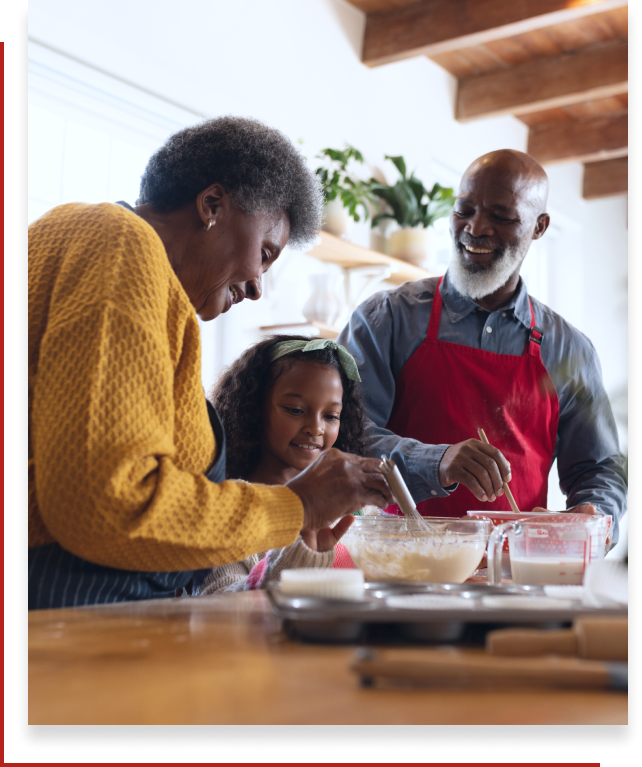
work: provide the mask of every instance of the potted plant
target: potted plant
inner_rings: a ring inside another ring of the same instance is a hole
[[[393,219],[400,227],[389,236],[388,254],[417,265],[423,264],[427,257],[427,229],[439,219],[448,215],[454,206],[455,198],[454,190],[436,183],[428,190],[412,172],[409,177],[403,156],[385,156],[391,160],[402,177],[393,185],[383,184],[372,178],[369,185],[371,193],[384,202],[387,209],[372,218],[372,227],[377,226],[382,220]]]
[[[323,229],[338,236],[345,236],[351,218],[358,223],[361,219],[358,209],[362,210],[363,220],[368,220],[370,214],[369,205],[375,202],[368,182],[356,178],[348,169],[348,164],[363,163],[363,155],[355,148],[349,145],[343,150],[325,148],[316,158],[324,160],[324,164],[315,170],[322,182],[325,199],[325,221]]]

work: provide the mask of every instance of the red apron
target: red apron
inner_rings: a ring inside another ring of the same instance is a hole
[[[454,444],[477,436],[477,428],[483,428],[491,445],[499,449],[510,463],[514,479],[511,483],[511,491],[520,510],[529,511],[538,505],[546,508],[549,470],[552,464],[559,418],[559,402],[553,383],[541,359],[540,348],[542,333],[536,326],[530,298],[531,332],[522,356],[495,353],[437,339],[442,311],[441,277],[434,298],[426,339],[404,366],[396,382],[395,399],[387,429],[402,437],[415,439],[427,444]],[[465,516],[468,510],[511,510],[504,494],[493,502],[481,502],[462,484],[449,497],[429,499],[417,504],[422,515],[456,517]],[[395,505],[387,510],[400,513]]]

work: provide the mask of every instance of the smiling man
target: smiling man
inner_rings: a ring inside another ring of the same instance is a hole
[[[603,386],[599,359],[590,341],[550,309],[530,296],[519,272],[532,241],[543,237],[551,219],[546,212],[548,180],[543,168],[527,154],[502,149],[480,157],[465,171],[451,218],[452,258],[446,276],[407,283],[393,291],[378,293],[357,308],[338,340],[356,357],[363,382],[363,392],[370,419],[368,431],[372,455],[388,454],[396,461],[422,514],[459,517],[476,508],[510,510],[501,484],[514,476],[513,495],[522,511],[547,506],[548,474],[557,457],[561,488],[567,497],[567,510],[593,514],[596,509],[619,519],[626,509],[626,480],[611,408]],[[479,426],[485,430],[491,445],[475,440]]]

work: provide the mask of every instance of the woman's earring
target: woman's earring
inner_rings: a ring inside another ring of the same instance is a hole
[[[207,225],[207,226],[202,227],[204,228],[204,231],[208,232],[211,228],[212,227],[214,222],[210,219]]]

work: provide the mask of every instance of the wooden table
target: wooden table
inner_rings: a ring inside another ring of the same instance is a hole
[[[613,692],[535,691],[486,691],[362,689],[348,667],[354,656],[354,647],[300,644],[285,639],[265,592],[250,592],[189,599],[177,599],[31,612],[29,616],[29,724],[627,724],[627,695]]]

